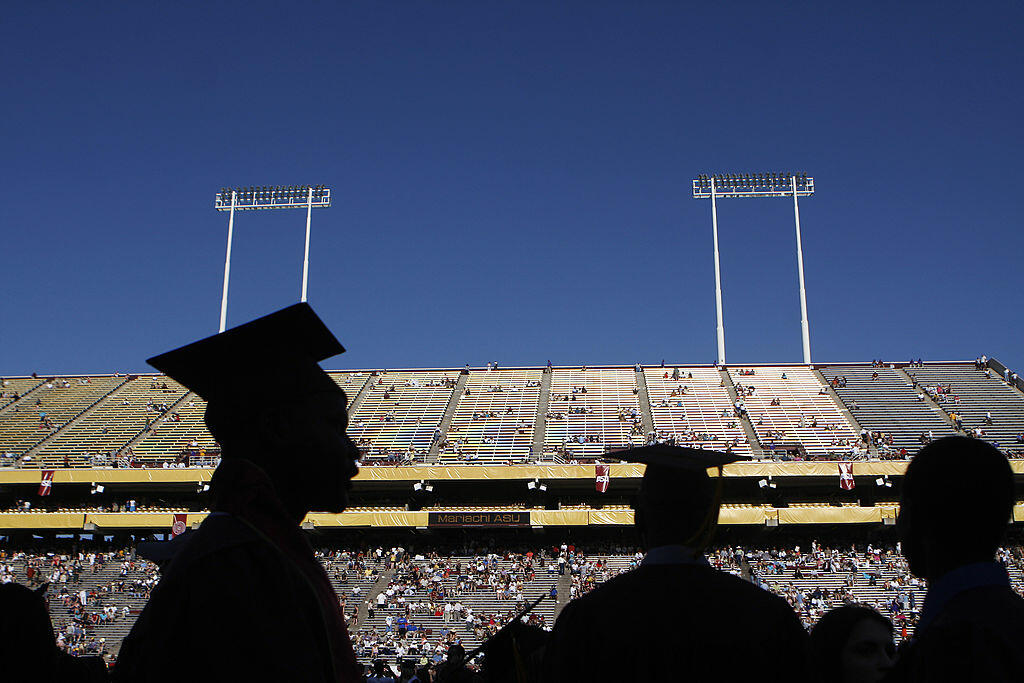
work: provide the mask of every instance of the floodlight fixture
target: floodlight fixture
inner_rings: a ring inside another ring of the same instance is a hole
[[[805,173],[788,172],[778,172],[735,174],[699,174],[692,181],[693,199],[711,199],[712,209],[716,293],[718,364],[725,365],[725,347],[718,237],[717,198],[732,198],[793,197],[796,233],[799,288],[801,309],[801,328],[804,363],[810,365],[811,359],[799,211],[797,198],[814,196],[814,179]]]
[[[219,331],[223,332],[226,328],[226,316],[234,215],[236,211],[278,209],[298,209],[305,208],[307,212],[301,294],[300,301],[305,303],[307,299],[311,217],[312,208],[329,208],[331,204],[331,190],[323,185],[271,186],[222,188],[215,196],[215,210],[229,212],[229,219]]]

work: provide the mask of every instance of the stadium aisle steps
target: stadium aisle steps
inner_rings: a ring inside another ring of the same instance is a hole
[[[550,409],[553,370],[547,370],[542,374],[540,391],[533,433],[531,450],[534,456],[542,458],[546,455],[545,450],[545,443],[547,432],[547,415]]]
[[[927,364],[923,367],[907,368],[907,373],[914,373],[920,384],[934,391],[937,384],[952,386],[952,393],[937,395],[938,405],[946,414],[955,413],[961,417],[963,427],[967,429],[981,428],[984,432],[984,438],[1005,450],[1024,448],[1024,444],[1018,443],[1017,438],[1022,432],[1024,421],[1024,395],[1008,385],[993,371],[987,377],[984,370],[978,370],[969,364]],[[993,424],[988,426],[983,422],[987,413],[991,413]]]
[[[87,451],[98,456],[119,452],[148,429],[171,419],[174,414],[174,406],[188,394],[187,390],[175,381],[161,376],[151,377],[141,376],[118,387],[36,449],[39,461],[52,466],[61,466],[66,456],[72,466],[90,466],[83,454]],[[109,464],[104,458],[100,463]]]
[[[828,381],[817,367],[811,367],[812,373],[819,381],[836,407],[851,425],[854,429],[855,433],[860,434],[864,428],[849,409],[830,385]],[[869,453],[873,456],[878,456],[878,451],[873,442],[869,446]]]
[[[45,380],[30,377],[26,378],[12,378],[4,379],[2,386],[0,388],[5,395],[15,393],[19,395],[18,400],[12,396],[0,399],[0,415],[2,415],[8,407],[11,407],[20,402],[37,389],[45,384]]]
[[[643,424],[644,434],[649,435],[655,432],[655,426],[646,376],[642,368],[638,366],[635,370],[636,374],[636,383],[639,391],[638,397]]]
[[[848,456],[852,443],[858,439],[858,434],[835,405],[831,398],[822,394],[823,386],[814,374],[805,366],[762,366],[750,370],[755,374],[743,374],[744,368],[729,368],[738,394],[743,394],[740,385],[752,391],[741,397],[745,405],[762,447],[768,453],[773,445],[780,446],[799,444],[810,458],[822,458],[835,459]]]
[[[729,444],[734,444],[733,451],[740,455],[751,455],[751,446],[734,413],[734,404],[726,390],[724,381],[716,367],[671,366],[667,367],[645,367],[644,370],[655,427],[661,440],[675,436],[678,445],[715,450],[725,450]],[[680,378],[672,379],[678,369]]]
[[[454,416],[459,401],[459,397],[463,395],[469,375],[460,373],[446,407],[438,428],[439,434],[439,438],[432,443],[429,454],[429,463],[435,465],[441,444],[445,441]]]
[[[764,452],[748,413],[737,419],[747,437],[751,450],[752,457],[757,458],[764,458]],[[735,403],[738,398],[736,391],[735,385],[730,374],[727,369],[721,368],[719,371],[731,400]]]
[[[33,394],[35,399],[24,410],[6,414],[0,433],[0,450],[11,450],[24,456],[32,457],[41,446],[77,419],[87,413],[113,391],[131,380],[127,376],[73,378],[58,378]],[[47,432],[40,438],[40,425],[44,415],[53,425],[52,431]]]
[[[936,439],[953,434],[953,430],[944,415],[929,403],[919,401],[908,379],[901,373],[887,366],[873,367],[867,364],[820,366],[827,383],[838,377],[847,379],[847,385],[834,388],[835,392],[856,417],[862,428],[892,434],[895,449],[904,448],[912,455],[921,447],[920,435],[931,431]],[[877,379],[871,379],[877,371]]]

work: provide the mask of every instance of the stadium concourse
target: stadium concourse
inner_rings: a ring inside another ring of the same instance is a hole
[[[808,627],[829,608],[849,602],[868,602],[893,619],[900,635],[913,633],[926,586],[908,573],[893,530],[906,463],[922,445],[945,435],[960,434],[988,440],[1010,456],[1019,492],[1024,479],[1024,383],[994,358],[975,361],[720,366],[659,364],[654,366],[340,370],[329,374],[348,394],[349,434],[363,453],[347,511],[337,514],[310,513],[302,525],[334,584],[360,661],[408,659],[437,663],[453,641],[473,649],[537,596],[548,596],[526,619],[547,629],[567,602],[641,561],[631,510],[644,466],[603,459],[611,451],[658,442],[734,452],[752,458],[723,468],[720,526],[708,561],[785,597]],[[159,578],[159,568],[137,552],[140,542],[162,541],[202,522],[208,512],[208,484],[220,450],[203,423],[206,403],[167,376],[147,374],[7,377],[0,388],[0,582],[50,583],[49,606],[62,647],[76,653],[102,652],[111,660]],[[1018,496],[1011,535],[999,556],[1019,593],[1024,587],[1021,535],[1024,504]]]

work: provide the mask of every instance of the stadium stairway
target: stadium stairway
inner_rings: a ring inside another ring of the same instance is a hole
[[[543,458],[544,454],[544,445],[547,426],[547,418],[550,402],[552,379],[552,372],[546,371],[542,374],[540,391],[532,439],[532,454],[534,458]]]
[[[937,438],[955,433],[946,418],[936,406],[919,401],[908,376],[890,367],[873,367],[866,364],[822,366],[821,371],[827,382],[835,377],[846,377],[848,386],[835,388],[835,393],[856,417],[862,428],[892,434],[895,449],[904,448],[913,455],[921,446],[919,435],[932,431]],[[878,373],[878,380],[871,379],[874,372]]]
[[[747,438],[751,451],[751,458],[760,459],[764,457],[764,452],[753,425],[750,420],[748,413],[741,417],[737,418]],[[732,404],[735,405],[738,399],[738,395],[731,374],[725,367],[719,369],[720,374],[725,388]]]
[[[856,418],[852,411],[846,406],[819,369],[812,367],[812,373],[823,385],[829,397],[833,402],[839,411],[849,422],[853,426],[856,433],[860,434],[864,428]],[[869,444],[869,453],[871,457],[878,457],[878,450],[873,442]]]
[[[45,384],[45,380],[34,378],[18,378],[5,380],[7,383],[3,388],[4,392],[19,392],[19,399],[9,398],[0,399],[0,415],[2,415],[9,409],[15,406],[27,405],[27,403],[21,403],[30,395]]]
[[[455,414],[460,397],[464,394],[469,375],[467,374],[459,374],[457,381],[447,404],[440,423],[438,427],[439,438],[434,440],[429,450],[428,459],[428,464],[436,464],[441,445],[445,440]]]
[[[372,380],[374,375],[371,373],[364,381],[356,395],[352,398],[347,410],[349,416],[354,415],[369,394],[374,384]]]
[[[944,420],[947,424],[955,433],[960,431],[949,413],[930,393],[925,391],[924,394],[924,402],[929,405],[935,410],[937,415],[941,415]],[[904,368],[897,368],[896,372],[900,374],[905,380],[909,384],[913,385],[916,377],[912,377]],[[918,381],[918,384],[925,385],[927,382]]]
[[[650,435],[654,433],[655,429],[653,416],[645,372],[638,368],[636,374],[636,379],[638,391],[638,398],[640,406],[643,429],[645,435]]]
[[[134,379],[137,379],[133,376],[126,376],[124,380],[105,393],[61,425],[54,431],[46,435],[25,451],[23,452],[22,457],[34,457],[41,451],[53,440],[64,433],[70,428],[75,425],[77,420],[81,419],[87,416],[99,407],[105,400]]]
[[[987,376],[984,370],[975,369],[972,364],[930,364],[912,369],[921,385],[934,389],[937,384],[952,386],[952,395],[944,394],[945,402],[936,404],[948,415],[951,411],[959,414],[965,429],[981,428],[984,433],[982,437],[1006,450],[1023,447],[1015,441],[1024,422],[1024,396],[994,372]],[[991,413],[993,425],[984,424],[985,413]],[[960,398],[960,404],[954,401],[953,396]]]
[[[393,578],[395,573],[393,568],[380,572],[376,581],[366,592],[366,596],[364,600],[360,601],[356,613],[357,619],[356,623],[361,625],[367,622],[369,604],[375,599],[377,595],[386,589]]]
[[[557,600],[554,611],[553,618],[557,619],[564,607],[569,603],[570,599],[572,580],[571,574],[567,573],[566,575],[560,576],[556,586],[557,590]]]
[[[120,447],[117,451],[117,456],[133,447],[145,438],[156,429],[162,427],[169,422],[170,417],[179,407],[189,400],[201,400],[198,396],[192,392],[188,391],[176,400],[169,406],[167,411],[153,422],[148,428],[143,428],[139,432]]]

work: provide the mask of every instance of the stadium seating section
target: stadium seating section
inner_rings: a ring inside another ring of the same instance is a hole
[[[909,367],[874,364],[825,365],[818,370],[800,366],[764,365],[724,369],[702,366],[566,368],[514,368],[461,370],[331,371],[331,376],[347,393],[350,410],[349,435],[359,444],[367,464],[488,464],[589,461],[606,452],[659,440],[773,459],[781,453],[810,460],[911,456],[929,438],[969,432],[1018,455],[1024,447],[1024,394],[995,373],[961,361]],[[0,465],[28,467],[153,466],[176,463],[209,467],[218,446],[203,424],[205,401],[162,375],[116,376],[5,378],[0,403]],[[852,448],[862,444],[860,429],[884,434],[869,451]]]
[[[750,445],[725,384],[726,377],[716,368],[700,367],[648,368],[644,370],[654,425],[660,439],[674,438],[677,444],[700,448],[723,450],[729,445],[739,455],[751,455]],[[678,371],[679,379],[674,379]]]
[[[558,597],[542,601],[533,614],[541,625],[551,627],[562,605],[637,564],[643,555],[636,549],[621,548],[595,551],[524,548],[470,554],[443,550],[413,555],[399,550],[328,548],[317,553],[340,599],[359,660],[365,664],[381,658],[393,663],[397,656],[439,658],[445,645],[457,638],[469,651],[507,620],[524,604],[555,589]],[[923,604],[926,585],[910,576],[904,559],[890,548],[846,548],[842,550],[816,548],[713,548],[706,553],[710,565],[752,581],[788,600],[808,628],[829,609],[853,601],[874,606],[897,623],[897,638],[911,634]],[[68,646],[80,655],[103,643],[106,652],[115,655],[160,577],[158,568],[127,549],[103,554],[26,553],[14,551],[0,557],[0,579],[29,583],[27,569],[32,564],[36,581],[50,581],[49,606],[56,632],[65,634],[72,623],[80,635],[68,638]],[[1022,548],[1012,547],[1000,551],[1000,560],[1007,566],[1014,590],[1024,592]],[[566,559],[564,573],[558,571],[557,553]],[[462,612],[444,611],[445,604],[463,607]],[[408,609],[407,624],[398,623]]]

